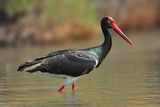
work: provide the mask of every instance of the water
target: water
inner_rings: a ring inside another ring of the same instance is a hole
[[[63,80],[53,77],[49,74],[33,73],[33,74],[22,72],[15,72],[19,64],[27,59],[31,59],[37,56],[44,55],[53,50],[73,47],[74,48],[86,47],[95,45],[101,42],[99,38],[96,38],[100,41],[95,40],[89,41],[79,42],[72,44],[68,43],[68,44],[58,46],[50,47],[30,47],[10,49],[11,48],[4,49],[0,49],[0,107],[159,107],[160,105],[160,42],[159,44],[160,37],[158,37],[159,33],[155,31],[154,35],[151,32],[136,34],[133,33],[129,35],[133,35],[131,39],[134,41],[135,46],[131,47],[125,43],[117,37],[113,36],[113,46],[108,56],[99,68],[94,70],[89,74],[78,79],[76,83],[76,92],[72,93],[70,85],[65,89],[63,93],[57,93],[56,89],[63,84]]]

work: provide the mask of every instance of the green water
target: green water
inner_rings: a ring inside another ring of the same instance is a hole
[[[160,32],[149,32],[143,33],[143,32],[138,34],[134,33],[129,34],[135,45],[133,46],[129,46],[116,36],[113,37],[113,46],[110,53],[99,68],[94,70],[90,74],[83,76],[77,80],[76,85],[76,92],[72,93],[70,85],[65,89],[63,93],[57,93],[56,89],[63,84],[63,80],[53,77],[49,74],[43,74],[39,72],[33,74],[22,72],[16,72],[18,65],[25,60],[44,55],[53,50],[68,48],[74,48],[87,47],[96,45],[100,43],[103,38],[98,36],[96,40],[84,41],[80,41],[76,43],[68,43],[64,45],[57,46],[49,47],[36,47],[14,48],[0,49],[0,107],[160,107],[160,36]]]

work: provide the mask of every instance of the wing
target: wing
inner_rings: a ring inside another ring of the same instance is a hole
[[[41,64],[41,63],[44,59],[56,56],[62,53],[73,51],[71,49],[67,49],[65,50],[61,50],[49,53],[48,55],[41,57],[35,58],[37,59],[27,61],[23,63],[18,67],[17,71],[21,71],[25,70],[25,69],[30,67],[31,69],[28,70],[32,72],[34,72],[36,71],[37,69],[38,71],[40,67],[41,68],[41,66],[39,67],[38,65],[38,68],[38,69],[37,68],[37,67],[35,68],[36,67],[32,67],[37,64]]]
[[[41,60],[47,58],[55,56],[60,54],[63,53],[73,51],[71,49],[67,49],[65,50],[61,50],[52,52],[45,56],[39,57],[33,60],[36,61]]]
[[[40,71],[45,72],[47,72],[55,74],[63,74],[73,76],[78,76],[89,73],[96,65],[96,59],[93,58],[92,55],[85,51],[69,51],[67,52],[62,52],[59,54],[47,58],[42,61],[43,69]]]

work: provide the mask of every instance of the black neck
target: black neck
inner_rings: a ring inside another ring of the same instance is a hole
[[[99,62],[98,60],[98,65],[95,67],[98,67],[106,56],[110,50],[112,45],[111,35],[110,34],[108,29],[111,28],[107,22],[106,24],[107,19],[105,16],[101,21],[101,28],[104,35],[104,43],[103,41],[102,45],[90,48],[87,48],[87,50],[88,50],[95,53],[97,55]]]
[[[103,60],[106,56],[110,50],[112,45],[112,41],[110,33],[106,24],[105,23],[101,23],[102,33],[103,31],[104,37],[104,41],[102,45],[101,46],[101,55],[100,60]]]

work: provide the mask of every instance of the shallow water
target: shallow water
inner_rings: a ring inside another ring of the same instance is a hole
[[[117,37],[113,36],[113,46],[110,53],[99,68],[94,70],[90,74],[83,76],[77,80],[76,85],[76,92],[72,93],[70,85],[65,89],[63,93],[57,93],[56,89],[63,84],[63,80],[53,77],[49,74],[43,74],[39,72],[35,73],[15,72],[19,64],[24,61],[39,56],[44,55],[53,50],[68,48],[77,48],[84,47],[93,46],[101,42],[100,37],[95,40],[88,41],[73,43],[75,44],[69,43],[64,45],[49,47],[36,47],[14,48],[0,49],[0,107],[160,107],[160,41],[159,32],[151,32],[143,33],[143,32],[138,34],[134,33],[130,34],[135,45],[133,47],[128,45],[121,40]]]

